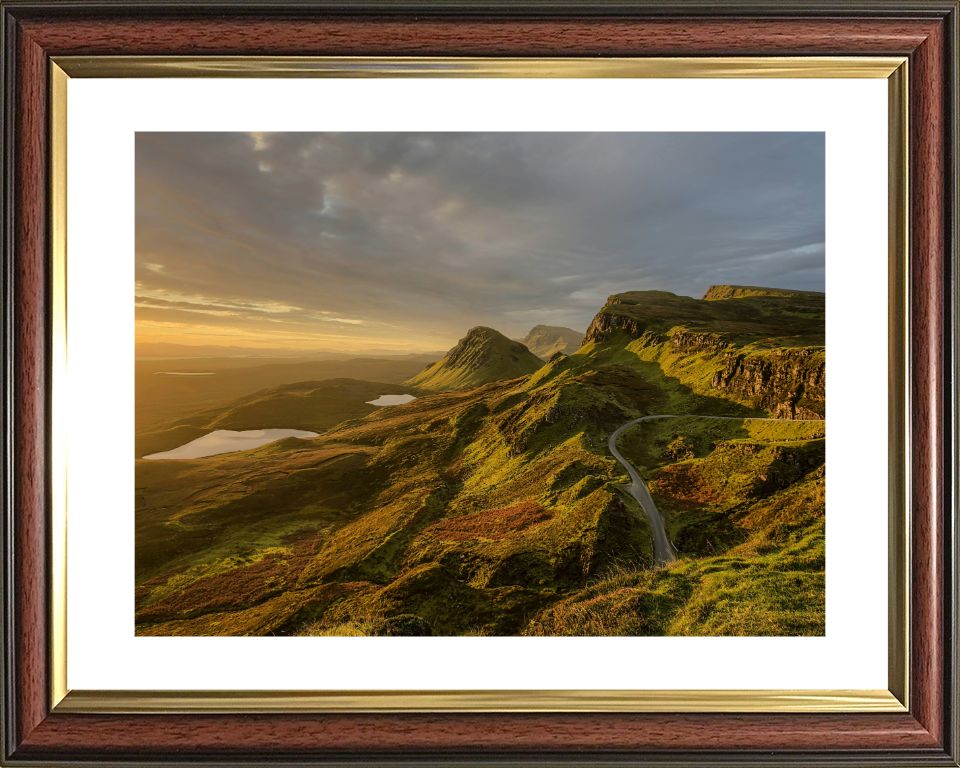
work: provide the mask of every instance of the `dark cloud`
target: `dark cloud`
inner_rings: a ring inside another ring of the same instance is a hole
[[[474,324],[490,325],[517,337],[539,322],[583,330],[610,293],[655,288],[699,297],[711,283],[758,284],[814,290],[824,287],[824,136],[818,133],[450,134],[284,134],[139,133],[136,148],[138,322],[141,333],[202,335],[201,326],[223,334],[234,326],[251,340],[293,339],[298,346],[383,347],[438,349],[448,346]]]

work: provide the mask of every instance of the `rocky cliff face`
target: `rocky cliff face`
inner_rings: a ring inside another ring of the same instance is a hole
[[[609,332],[619,329],[623,330],[633,339],[639,339],[646,330],[645,324],[636,319],[626,315],[607,312],[608,308],[624,304],[617,295],[608,297],[606,305],[594,318],[587,330],[581,343],[581,347],[591,343],[602,342]]]
[[[794,419],[825,419],[825,358],[822,350],[814,349],[777,350],[769,354],[748,356],[734,353],[724,354],[725,366],[715,374],[711,383],[714,389],[769,411],[775,418]]]
[[[715,334],[703,333],[693,333],[680,329],[670,337],[670,346],[677,351],[718,353],[731,347],[732,345]]]
[[[667,341],[674,350],[690,352],[720,352],[732,346],[717,334],[691,331],[681,328],[668,335],[650,328],[651,324],[624,312],[617,312],[616,306],[630,306],[630,302],[624,301],[619,296],[610,296],[603,310],[595,316],[586,333],[581,346],[604,341],[611,332],[619,330],[624,332],[633,340],[643,339],[643,346],[652,346]],[[657,322],[653,325],[663,325]]]
[[[789,291],[738,286],[712,286],[704,301],[653,292],[612,295],[588,327],[582,346],[609,341],[614,331],[626,334],[641,359],[659,361],[664,370],[701,394],[717,396],[769,412],[777,419],[820,419],[825,417],[825,359],[822,345],[822,321],[816,321],[817,302],[822,314],[822,295],[796,291],[795,307],[774,305],[759,308],[754,297],[769,296],[773,302],[792,302]],[[779,345],[786,343],[806,342],[811,345],[794,348]],[[749,344],[762,340],[761,351],[750,351]],[[709,380],[710,391],[703,390]],[[699,377],[697,385],[690,377]]]

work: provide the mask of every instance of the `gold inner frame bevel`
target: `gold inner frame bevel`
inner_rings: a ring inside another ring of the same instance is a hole
[[[909,708],[909,512],[908,503],[909,412],[906,408],[909,316],[907,312],[908,226],[908,63],[905,57],[774,57],[554,59],[413,57],[72,56],[52,58],[50,73],[50,229],[52,279],[51,510],[50,658],[50,704],[58,712],[138,713],[365,712],[904,712]],[[66,246],[67,100],[68,80],[75,78],[453,77],[516,78],[869,78],[888,80],[889,338],[889,479],[888,690],[714,690],[382,691],[206,691],[70,690],[67,684],[67,595],[66,564],[67,512],[66,466],[68,457],[64,391],[67,369],[67,260]]]

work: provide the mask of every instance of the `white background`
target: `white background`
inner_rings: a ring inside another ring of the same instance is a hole
[[[885,80],[485,80],[481,79],[113,80],[69,80],[68,211],[69,478],[68,483],[68,686],[72,689],[812,689],[886,689],[887,474],[886,87]],[[516,131],[826,131],[828,351],[827,634],[821,638],[142,638],[134,637],[134,133],[138,131],[329,131]]]

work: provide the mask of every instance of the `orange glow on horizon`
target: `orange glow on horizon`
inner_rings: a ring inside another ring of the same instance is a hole
[[[318,334],[279,332],[275,335],[232,329],[222,329],[199,326],[190,327],[182,326],[171,328],[169,323],[137,322],[135,326],[135,340],[137,344],[164,343],[191,346],[230,346],[263,349],[320,350],[361,352],[367,350],[395,350],[399,353],[408,352],[434,352],[448,349],[457,343],[457,339],[443,340],[432,338],[387,339],[351,336],[340,334]]]

